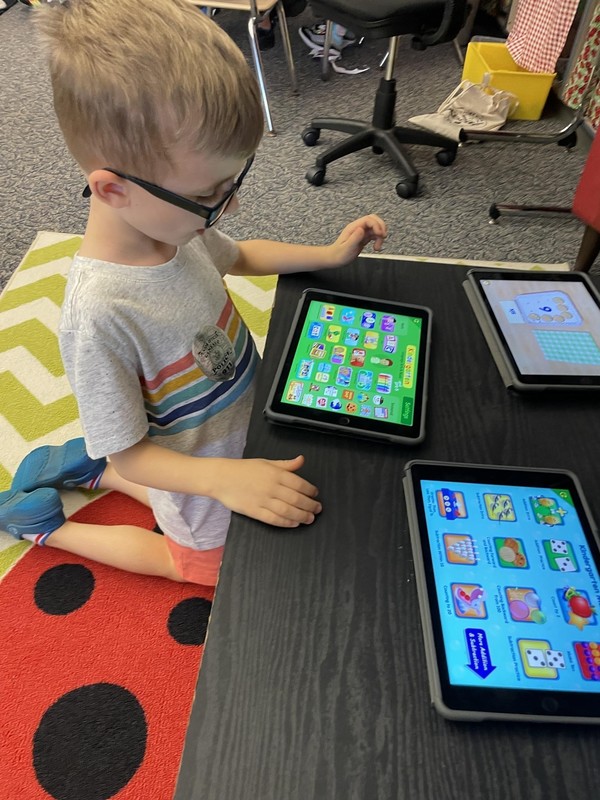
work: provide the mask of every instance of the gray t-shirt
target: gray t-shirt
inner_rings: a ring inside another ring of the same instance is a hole
[[[147,436],[156,444],[193,456],[238,458],[242,456],[253,398],[254,376],[258,358],[252,339],[226,291],[222,277],[238,256],[237,243],[217,230],[211,229],[179,249],[175,257],[163,265],[147,267],[129,266],[76,256],[70,271],[59,331],[60,347],[66,371],[78,403],[87,450],[95,458],[122,451]],[[224,542],[230,518],[229,510],[210,498],[151,490],[149,498],[162,531],[180,544],[202,550],[220,546]]]

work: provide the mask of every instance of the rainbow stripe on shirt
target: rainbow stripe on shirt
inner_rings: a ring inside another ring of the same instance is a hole
[[[152,379],[140,378],[148,422],[150,436],[169,436],[198,427],[217,414],[237,401],[251,385],[259,358],[253,340],[229,297],[216,324],[227,336],[234,347],[236,368],[233,380],[219,382],[209,379],[197,364],[191,351],[180,359],[166,366]]]

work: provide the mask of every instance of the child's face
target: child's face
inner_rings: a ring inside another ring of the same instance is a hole
[[[208,207],[216,206],[228,192],[246,164],[245,160],[234,157],[214,156],[204,153],[181,152],[175,156],[173,167],[165,171],[157,183],[164,189]],[[128,204],[121,209],[121,216],[129,225],[152,240],[176,246],[189,242],[193,237],[204,233],[206,221],[202,217],[154,196],[143,188],[130,181],[124,181],[129,200]],[[235,212],[239,207],[239,201],[235,195],[230,201],[225,213]]]

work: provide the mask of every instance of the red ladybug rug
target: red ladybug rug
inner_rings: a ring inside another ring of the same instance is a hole
[[[0,798],[31,800],[169,800],[173,797],[213,596],[214,589],[125,573],[51,548],[32,547],[0,582],[1,677],[0,740],[2,744],[2,768],[0,772]],[[73,514],[72,519],[108,524],[124,519],[152,530],[155,524],[150,510],[131,499],[112,491]]]

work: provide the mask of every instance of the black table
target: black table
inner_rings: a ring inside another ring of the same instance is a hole
[[[504,387],[462,289],[465,267],[364,259],[344,270],[286,277],[280,281],[245,454],[283,459],[302,453],[307,457],[302,474],[319,487],[324,510],[315,524],[298,532],[281,531],[237,515],[232,521],[180,773],[176,800],[460,800],[584,800],[600,798],[600,727],[512,723],[451,723],[440,718],[430,705],[413,567],[402,486],[403,465],[411,458],[569,468],[579,476],[595,517],[600,519],[600,396],[577,394],[517,395]],[[307,285],[428,305],[433,311],[432,359],[426,440],[416,448],[379,444],[273,426],[263,420],[262,411],[297,299]]]

